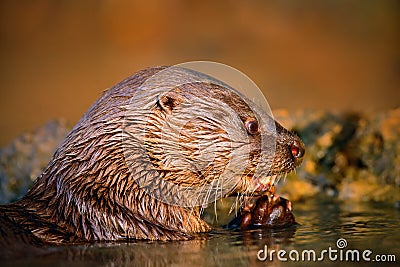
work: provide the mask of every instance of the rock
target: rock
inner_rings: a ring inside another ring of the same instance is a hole
[[[275,118],[285,126],[296,131],[306,144],[306,152],[304,162],[297,170],[295,175],[289,175],[287,183],[279,189],[279,193],[284,195],[293,201],[313,197],[317,192],[344,200],[359,201],[383,201],[394,202],[400,200],[400,145],[400,108],[376,114],[342,113],[299,111],[290,113],[284,110],[274,112]]]
[[[70,130],[66,125],[65,121],[61,120],[54,120],[30,133],[25,133],[18,137],[9,145],[0,149],[0,203],[7,203],[16,200],[24,195],[37,177],[44,170],[58,146],[62,141]]]

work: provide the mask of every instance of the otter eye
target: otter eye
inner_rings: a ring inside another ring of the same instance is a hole
[[[257,134],[259,132],[258,123],[256,120],[249,120],[245,122],[245,126],[248,133],[252,135]]]

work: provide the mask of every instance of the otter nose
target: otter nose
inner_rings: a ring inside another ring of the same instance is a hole
[[[290,150],[293,157],[297,159],[301,159],[303,157],[305,152],[305,148],[303,142],[299,141],[300,140],[295,140],[290,146]]]

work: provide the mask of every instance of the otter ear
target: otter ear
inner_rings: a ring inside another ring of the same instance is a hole
[[[179,95],[174,92],[167,92],[166,94],[160,95],[156,97],[156,104],[159,109],[168,113],[169,114],[171,113],[173,109],[177,107],[181,102],[182,104],[182,100],[179,96]]]

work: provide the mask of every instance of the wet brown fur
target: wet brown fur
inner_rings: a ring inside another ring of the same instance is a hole
[[[0,231],[4,237],[2,246],[22,239],[35,244],[51,244],[138,239],[163,240],[188,239],[197,233],[210,231],[210,227],[200,217],[199,208],[188,208],[166,204],[148,195],[135,181],[135,176],[146,174],[147,170],[139,167],[132,172],[128,169],[124,156],[124,148],[121,141],[125,112],[133,91],[149,77],[164,68],[151,68],[139,72],[106,91],[81,119],[59,147],[45,170],[22,199],[12,204],[0,206]],[[251,116],[251,110],[239,96],[212,84],[193,84],[188,87],[178,88],[154,105],[154,120],[162,119],[188,97],[194,92],[199,96],[215,98],[223,101],[236,111],[243,122]],[[286,173],[299,164],[298,160],[293,158],[287,147],[296,137],[277,123],[278,138],[277,143],[277,154],[272,168],[274,173]],[[169,176],[165,172],[165,178],[179,184],[194,184],[209,177],[214,177],[226,164],[230,155],[220,155],[208,168],[199,173],[187,173]],[[255,162],[257,162],[260,149],[258,136],[250,136],[251,146],[250,165],[246,167],[246,174],[232,193],[240,193],[248,189]],[[156,153],[157,142],[151,142],[156,136],[149,123],[149,129],[146,136],[149,156],[153,164],[162,170],[162,155]],[[192,121],[185,129],[190,139],[189,131],[220,131],[222,129],[210,128]],[[198,90],[196,86],[207,86],[209,90]],[[197,155],[195,150],[187,151],[188,155]],[[225,142],[221,131],[218,141]],[[194,140],[185,139],[184,134],[181,140],[188,143]]]

